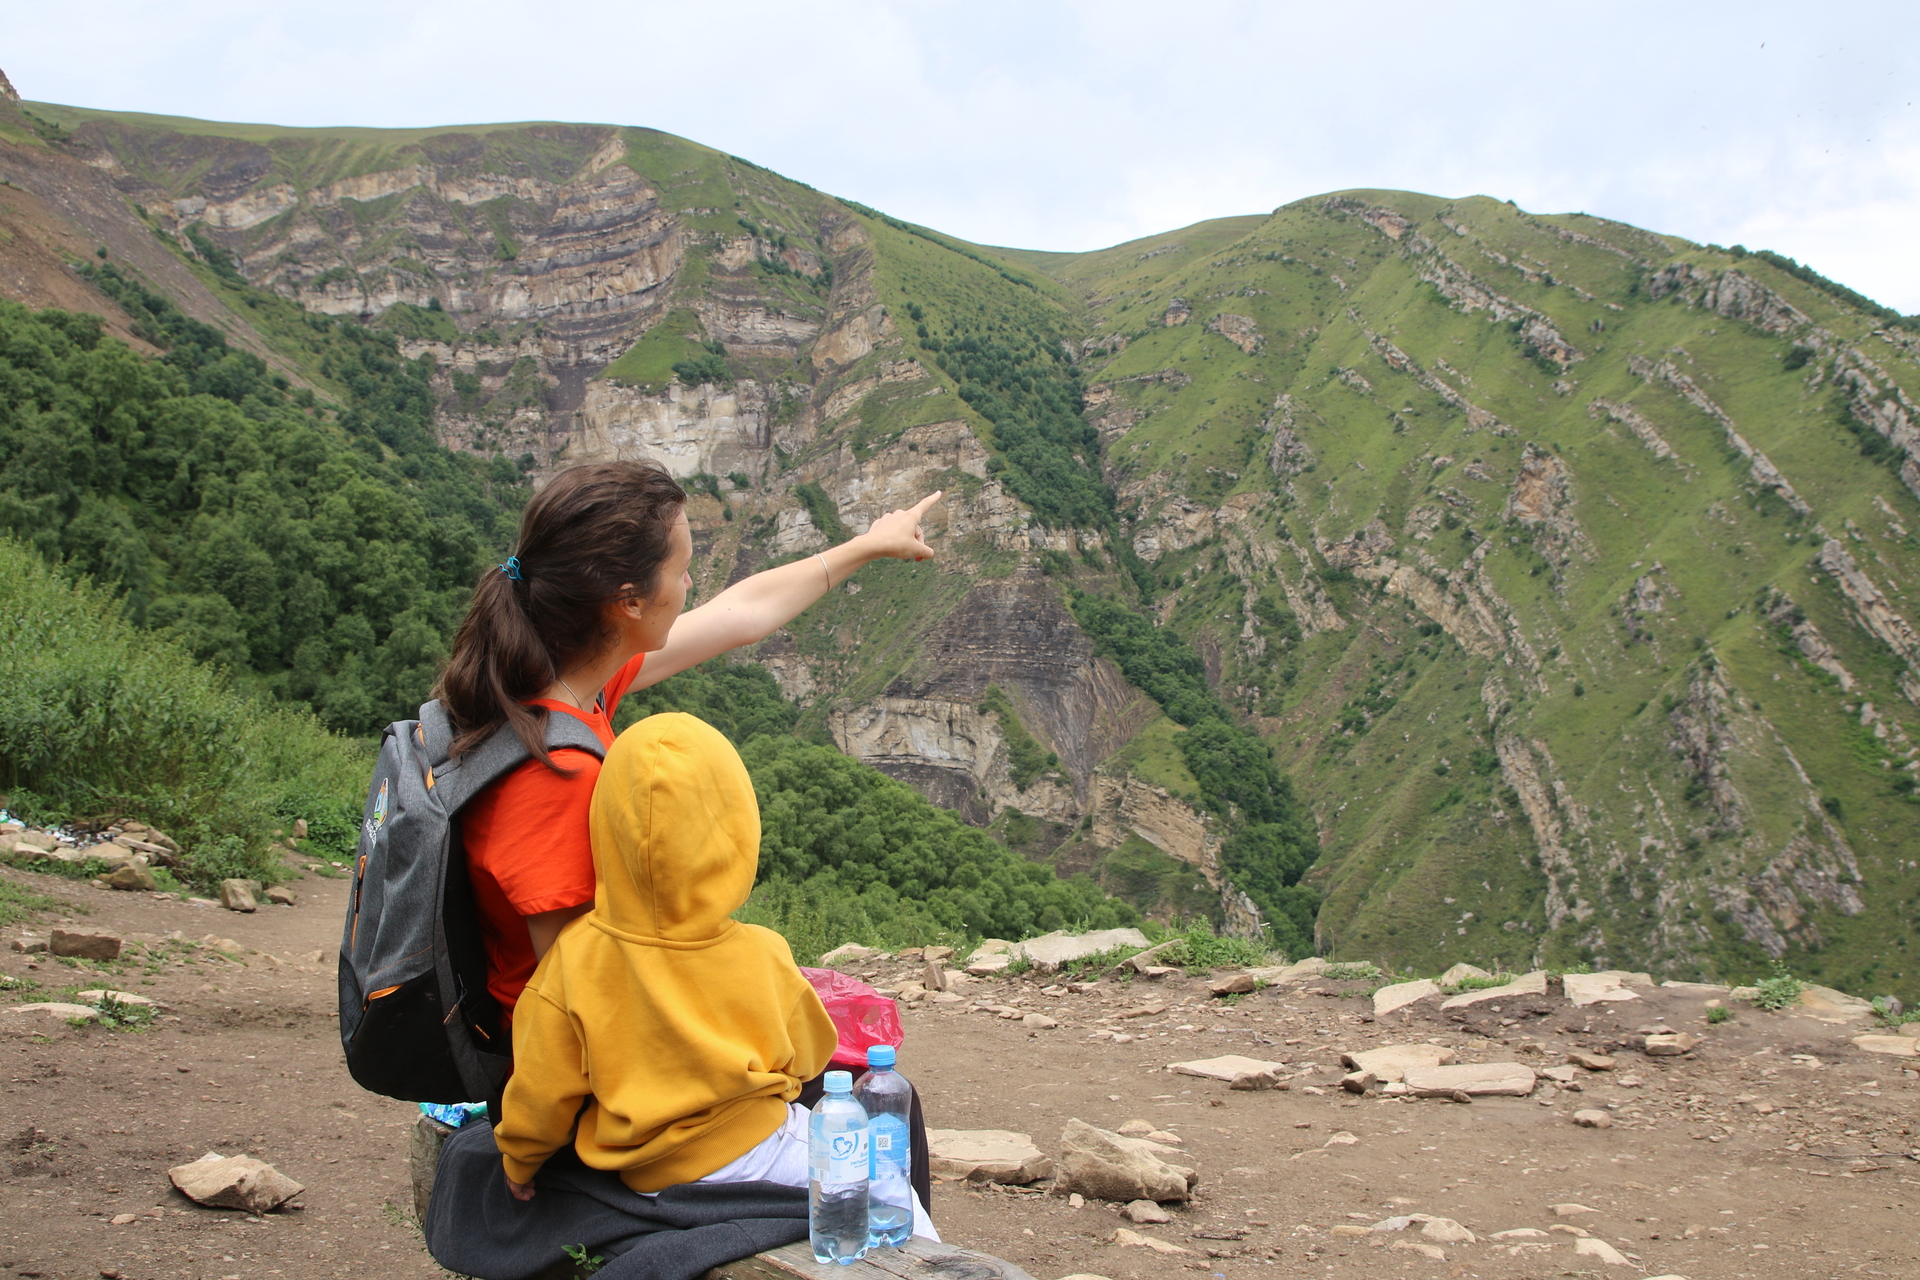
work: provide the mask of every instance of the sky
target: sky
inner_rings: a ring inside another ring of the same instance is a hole
[[[1353,186],[1509,198],[1533,212],[1581,211],[1700,241],[1778,250],[1902,312],[1920,313],[1920,2],[1871,0],[1539,3],[1249,0],[817,0],[793,2],[392,0],[94,0],[80,9],[18,3],[0,7],[0,64],[26,99],[175,115],[308,126],[409,126],[537,119],[648,125],[709,144],[825,190],[979,243],[1079,251]]]

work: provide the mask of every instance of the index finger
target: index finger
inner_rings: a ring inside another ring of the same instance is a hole
[[[924,498],[909,511],[916,519],[924,514],[926,510],[943,496],[943,490],[937,490]]]

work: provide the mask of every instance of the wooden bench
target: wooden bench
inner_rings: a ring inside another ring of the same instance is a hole
[[[1024,1269],[991,1255],[915,1238],[899,1249],[876,1249],[860,1262],[849,1264],[817,1264],[807,1243],[800,1242],[758,1254],[707,1272],[703,1280],[956,1280],[1034,1280]],[[421,1115],[411,1133],[410,1168],[415,1212],[423,1224],[442,1145],[454,1129]],[[564,1260],[540,1275],[536,1280],[585,1280],[586,1273]]]

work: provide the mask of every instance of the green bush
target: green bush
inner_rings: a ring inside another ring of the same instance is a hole
[[[29,549],[0,538],[0,774],[11,806],[34,820],[89,814],[138,815],[165,830],[184,848],[182,878],[203,886],[229,876],[275,880],[281,866],[267,845],[285,810],[325,801],[335,809],[296,814],[325,825],[357,812],[372,760],[367,746],[332,734],[309,713],[242,694],[215,666],[195,662],[179,644],[136,628],[124,618],[120,601],[90,583],[70,583]]]
[[[1045,750],[1026,729],[1008,697],[998,685],[990,684],[978,710],[984,714],[993,714],[999,723],[1009,756],[1009,773],[1017,788],[1023,792],[1045,772],[1058,766],[1058,755]]]
[[[1803,981],[1789,973],[1781,962],[1775,961],[1772,975],[1755,983],[1755,993],[1751,1001],[1756,1007],[1770,1011],[1781,1010],[1797,1002],[1806,985]]]
[[[1196,919],[1175,930],[1150,930],[1148,937],[1159,935],[1157,942],[1173,941],[1173,945],[1158,953],[1159,962],[1167,965],[1185,967],[1194,973],[1204,973],[1215,968],[1252,967],[1271,963],[1275,958],[1266,947],[1245,938],[1218,935],[1208,920]]]

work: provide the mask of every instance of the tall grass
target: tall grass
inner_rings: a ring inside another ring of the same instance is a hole
[[[0,538],[0,781],[7,805],[33,821],[52,822],[93,815],[134,815],[165,830],[183,846],[184,879],[203,885],[227,876],[278,879],[280,864],[268,848],[273,830],[301,816],[328,833],[352,831],[371,762],[369,746],[332,734],[307,712],[268,703],[236,691],[220,669],[194,661],[181,647],[126,622],[114,597],[88,582],[71,583],[27,547]]]

